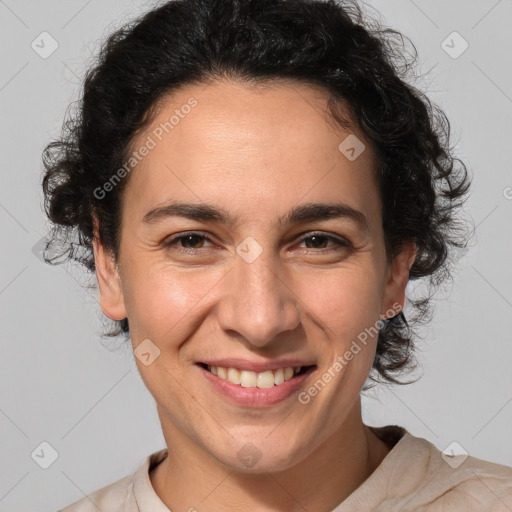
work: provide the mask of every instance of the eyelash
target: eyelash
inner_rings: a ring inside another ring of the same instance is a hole
[[[307,249],[309,252],[314,251],[312,252],[328,253],[332,251],[338,251],[341,249],[348,249],[352,248],[351,244],[346,240],[319,232],[306,233],[309,236],[304,236],[298,241],[302,243],[305,240],[314,236],[318,236],[333,241],[337,247],[335,247],[320,249]],[[176,242],[191,236],[197,236],[213,243],[213,240],[207,235],[200,232],[188,232],[175,237],[168,241],[164,242],[165,247],[185,253],[189,254],[196,253],[201,249],[194,249],[179,247],[173,247]]]

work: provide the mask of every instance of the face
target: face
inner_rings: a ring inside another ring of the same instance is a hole
[[[118,267],[96,240],[94,245],[102,310],[113,320],[128,319],[139,372],[155,400],[167,442],[180,444],[241,471],[276,471],[297,464],[356,418],[359,410],[359,394],[371,368],[375,353],[379,318],[396,315],[403,304],[409,269],[414,259],[414,246],[409,243],[394,261],[386,261],[379,192],[374,174],[376,160],[369,143],[357,129],[346,131],[336,128],[325,115],[327,96],[322,90],[302,84],[243,85],[228,81],[186,86],[165,99],[154,122],[132,141],[139,157],[123,193],[121,239]],[[340,145],[350,135],[366,145],[360,155]],[[253,469],[247,462],[247,455],[262,458]]]

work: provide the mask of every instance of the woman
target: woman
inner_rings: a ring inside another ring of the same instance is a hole
[[[368,28],[356,4],[299,0],[178,0],[168,2],[108,38],[96,66],[87,74],[80,109],[60,141],[50,144],[45,153],[46,172],[43,184],[48,216],[55,225],[54,241],[65,231],[79,233],[79,243],[63,249],[97,275],[102,311],[131,342],[142,379],[155,400],[167,447],[146,457],[136,473],[90,494],[63,511],[315,511],[512,510],[512,468],[461,455],[441,453],[434,445],[396,425],[374,428],[362,422],[360,395],[373,382],[403,383],[399,377],[414,367],[414,325],[427,317],[430,297],[416,300],[405,318],[405,288],[410,279],[425,278],[433,287],[449,275],[448,252],[466,245],[456,214],[471,186],[464,164],[450,152],[447,117],[404,78],[409,65],[400,54],[395,32]]]

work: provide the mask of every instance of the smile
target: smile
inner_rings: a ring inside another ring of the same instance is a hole
[[[274,369],[267,369],[260,371],[245,370],[232,367],[211,365],[204,363],[198,363],[197,366],[214,391],[238,406],[255,407],[269,407],[277,404],[297,394],[304,382],[316,369],[317,365],[299,366],[290,366]]]
[[[297,375],[301,372],[302,367],[289,367],[272,370],[268,370],[260,373],[232,368],[226,368],[218,366],[213,366],[207,365],[207,369],[213,374],[224,380],[227,380],[232,383],[247,388],[256,388],[265,389],[280,385]]]

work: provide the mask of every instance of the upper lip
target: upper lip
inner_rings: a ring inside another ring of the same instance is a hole
[[[199,362],[201,363],[212,366],[227,368],[235,368],[240,370],[251,371],[259,373],[270,370],[291,367],[293,368],[301,366],[303,367],[307,366],[311,366],[315,364],[315,362],[296,359],[283,359],[271,361],[260,362],[252,361],[246,359],[226,358],[225,359],[205,360]]]

